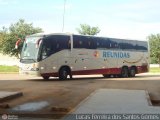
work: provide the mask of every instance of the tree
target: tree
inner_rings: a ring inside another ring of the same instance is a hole
[[[80,28],[77,28],[78,33],[84,35],[97,35],[100,31],[101,30],[97,27],[91,27],[90,25],[84,24],[80,24]]]
[[[0,52],[2,50],[3,40],[4,40],[6,36],[7,30],[4,26],[1,31],[0,29]]]
[[[160,34],[152,35],[154,34],[150,35],[148,38],[150,47],[150,49],[151,63],[158,63],[160,66]]]
[[[33,27],[33,25],[34,24],[30,23],[29,24],[24,21],[26,20],[20,19],[17,23],[13,24],[11,24],[9,28],[5,28],[5,26],[0,32],[0,48],[2,49],[0,49],[3,54],[7,54],[9,55],[18,57],[18,55],[20,52],[21,51],[23,42],[26,36],[29,35],[37,33],[42,32],[42,29],[37,27]],[[18,48],[19,49],[15,49],[15,44],[18,39],[21,39],[22,41]]]

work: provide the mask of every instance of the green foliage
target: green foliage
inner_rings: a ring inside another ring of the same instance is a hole
[[[17,23],[13,24],[11,24],[9,28],[7,28],[3,27],[3,28],[0,32],[0,49],[3,54],[7,54],[9,55],[18,57],[18,55],[20,52],[21,51],[23,42],[26,36],[29,35],[37,33],[42,32],[42,29],[41,28],[37,28],[33,27],[32,23],[29,24],[24,21],[26,20],[20,19]],[[19,45],[18,49],[15,49],[15,45],[16,41],[20,38],[22,41],[20,45]]]
[[[0,29],[0,52],[2,49],[3,41],[5,38],[7,34],[6,35],[7,31],[7,30],[4,26],[1,31]]]
[[[19,70],[18,66],[10,66],[0,65],[0,72],[5,73],[14,72],[18,72]]]
[[[152,35],[154,34],[151,35],[148,37],[149,41],[150,49],[151,63],[159,63],[160,65],[160,34]]]
[[[158,67],[151,67],[149,72],[154,73],[160,73],[160,68]]]
[[[100,31],[101,30],[97,27],[91,27],[90,25],[84,24],[80,24],[80,28],[77,28],[78,33],[84,35],[97,35]]]

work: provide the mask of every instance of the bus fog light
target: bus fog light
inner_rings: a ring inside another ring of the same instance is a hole
[[[42,70],[45,68],[43,67],[39,68]]]
[[[56,69],[56,67],[53,67],[53,69]]]
[[[39,68],[36,68],[36,71],[39,71]]]
[[[31,71],[39,71],[39,68],[32,68]]]

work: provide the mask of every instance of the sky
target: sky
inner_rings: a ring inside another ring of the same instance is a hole
[[[87,24],[91,26],[97,26],[101,30],[98,36],[102,36],[118,38],[129,39],[146,40],[147,36],[151,34],[155,34],[160,33],[160,0],[66,0],[65,8],[64,21],[64,28],[63,32],[68,32],[77,34],[76,28],[79,28],[80,24]],[[0,0],[0,28],[4,27],[9,27],[11,23],[16,23],[20,19],[24,19],[28,23],[33,23],[33,27],[39,27],[43,29],[43,31],[47,33],[62,32],[63,21],[64,5],[64,0]]]

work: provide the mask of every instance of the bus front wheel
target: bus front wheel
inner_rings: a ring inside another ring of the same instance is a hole
[[[67,67],[62,67],[59,72],[59,79],[62,80],[66,80],[68,75],[70,75],[69,70],[68,71]]]

